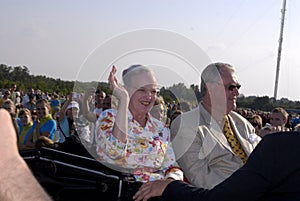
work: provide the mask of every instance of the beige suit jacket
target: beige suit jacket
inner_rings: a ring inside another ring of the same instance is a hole
[[[241,159],[233,152],[219,125],[203,107],[200,103],[199,106],[191,111],[184,113],[172,122],[171,131],[172,143],[178,164],[183,170],[186,177],[190,183],[198,187],[210,189],[230,176],[233,172],[242,167],[243,163]],[[230,112],[229,117],[233,130],[240,142],[248,157],[250,154],[261,139],[261,138],[256,135],[253,126],[244,118],[235,112]]]

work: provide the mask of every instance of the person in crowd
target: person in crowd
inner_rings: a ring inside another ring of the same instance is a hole
[[[103,110],[103,101],[106,96],[106,93],[100,89],[98,89],[95,91],[94,92],[94,88],[87,90],[83,97],[82,108],[83,111],[82,112],[84,117],[89,121],[93,123],[95,123],[100,114]],[[92,94],[95,93],[94,102],[95,100],[95,106],[92,106],[92,108],[90,108],[90,102],[93,97]]]
[[[186,101],[180,101],[178,104],[180,105],[180,109],[182,112],[186,112],[191,110],[192,108],[190,104],[191,103],[189,103]]]
[[[59,112],[61,108],[61,103],[59,99],[59,95],[56,93],[53,94],[53,99],[52,97],[50,101],[51,103],[51,107],[52,109],[51,113],[53,118],[57,118],[56,117],[57,112]]]
[[[98,88],[95,92],[95,98],[94,96],[95,105],[96,107],[96,104],[100,103],[101,105],[103,101],[106,96],[106,94],[103,90],[99,89]]]
[[[57,149],[58,145],[57,147],[57,144],[47,137],[43,136],[40,136],[35,143],[35,148],[39,148],[44,147],[48,148]]]
[[[103,100],[102,105],[102,110],[104,111],[108,109],[111,109],[113,103],[112,102],[112,98],[110,94],[107,94]]]
[[[255,129],[255,133],[258,135],[260,135],[259,133],[263,126],[262,121],[262,120],[261,116],[257,114],[254,114],[248,119],[249,121]]]
[[[183,170],[188,181],[192,184],[196,186],[209,189],[215,186],[227,178],[234,172],[245,164],[250,154],[261,139],[255,133],[255,129],[247,120],[237,113],[233,111],[236,107],[236,101],[239,94],[240,84],[235,73],[235,69],[229,64],[223,63],[211,63],[202,71],[201,78],[201,92],[202,100],[197,108],[182,114],[173,121],[171,125],[172,144],[179,165]]]
[[[23,95],[22,100],[22,105],[24,106],[29,100],[29,96],[30,94],[34,94],[34,92],[35,92],[33,88],[29,87],[28,89],[27,87],[27,91],[25,95]]]
[[[6,100],[3,104],[2,107],[2,108],[8,111],[11,116],[11,117],[13,124],[14,127],[17,134],[18,136],[20,132],[20,131],[17,115],[16,111],[16,107],[14,103],[11,99]]]
[[[20,103],[22,103],[22,99],[21,92],[20,91],[16,91],[15,94],[16,94],[15,105],[17,109],[18,110],[22,108],[22,104]]]
[[[289,131],[289,128],[286,128],[285,126],[288,122],[288,116],[289,116],[286,110],[281,107],[277,107],[272,110],[270,116],[270,122],[271,126],[276,127],[280,127],[281,130],[279,131]]]
[[[163,201],[220,201],[231,201],[236,200],[241,201],[252,201],[256,200],[267,201],[290,201],[299,200],[300,196],[300,161],[298,156],[300,152],[300,148],[299,144],[300,138],[300,133],[282,132],[266,136],[257,146],[250,156],[245,165],[232,174],[231,176],[210,190],[193,186],[189,184],[178,181],[173,181],[169,180],[165,181],[161,180],[147,183],[143,185],[133,198],[137,201],[147,201],[149,198],[163,195]]]
[[[182,113],[181,108],[181,107],[180,103],[175,103],[175,101],[173,101],[170,106],[171,107],[169,116],[171,119],[172,114],[177,111],[181,111]]]
[[[103,100],[105,99],[106,95],[106,94],[103,90],[99,89],[97,89],[95,93],[94,102],[95,100],[95,106],[93,112],[95,115],[96,113],[96,119],[98,118],[103,110]]]
[[[40,89],[36,89],[35,92],[36,100],[38,100],[42,99],[42,91]]]
[[[45,99],[49,101],[51,100],[51,98],[48,93],[49,92],[42,92],[41,97],[43,99]]]
[[[19,127],[20,131],[19,136],[19,148],[20,150],[25,149],[27,148],[26,144],[29,136],[33,131],[32,132],[33,121],[32,119],[30,110],[29,110],[25,108],[25,109],[20,110],[18,114],[18,118],[20,119]]]
[[[114,94],[118,99],[117,109],[110,109],[103,111],[97,121],[96,129],[97,143],[96,152],[99,160],[112,165],[119,171],[128,171],[133,174],[137,182],[146,182],[159,179],[171,178],[182,180],[183,176],[181,169],[177,167],[173,150],[169,140],[169,130],[164,123],[154,118],[149,114],[157,97],[158,91],[158,85],[153,71],[147,67],[140,65],[133,65],[122,72],[122,78],[124,86],[119,83],[116,74],[117,68],[113,66],[109,76],[109,85]],[[128,200],[132,200],[133,193],[128,191]]]
[[[29,94],[28,99],[29,97],[29,101],[24,104],[23,107],[24,108],[29,109],[33,116],[34,113],[36,113],[36,96],[33,94]]]
[[[151,115],[155,118],[162,122],[166,122],[167,115],[166,112],[166,108],[164,100],[162,96],[157,96],[156,100],[155,101],[154,105],[150,112]]]
[[[267,124],[261,129],[260,134],[263,138],[266,135],[277,132],[282,131],[289,131],[290,129],[285,126],[287,124],[288,120],[288,114],[286,110],[281,107],[277,107],[273,109],[270,114],[270,124]]]
[[[37,118],[34,122],[32,131],[29,136],[26,145],[30,147],[35,147],[35,143],[37,139],[41,136],[43,136],[47,137],[52,140],[55,141],[56,126],[56,122],[52,117],[50,113],[51,109],[51,107],[47,100],[43,99],[39,99],[36,103]]]
[[[10,96],[11,100],[15,103],[14,104],[16,103],[17,94],[16,93],[17,89],[17,85],[16,84],[12,84],[9,90],[10,92]]]
[[[286,127],[287,124],[289,124],[289,115],[287,111],[284,108],[280,107],[276,107],[271,111],[270,118],[270,123],[272,127],[277,127],[277,131],[290,131],[289,127]]]
[[[177,110],[173,111],[170,117],[170,125],[169,126],[171,127],[173,121],[184,112],[180,111],[182,110]]]
[[[0,109],[0,129],[2,141],[1,139],[0,144],[0,180],[2,181],[0,187],[0,200],[15,201],[23,200],[46,201],[51,201],[51,199],[43,189],[31,172],[26,163],[19,154],[17,144],[17,136],[12,123],[11,118],[7,111]]]
[[[88,140],[87,140],[91,146],[95,143],[95,124],[99,116],[104,110],[111,109],[112,103],[112,98],[110,94],[106,95],[106,93],[100,89],[96,89],[96,93],[93,87],[84,94],[82,104],[82,115],[89,123],[89,131],[90,129]],[[98,110],[99,114],[97,114],[97,107],[94,109],[90,109],[95,107],[94,106],[90,104],[92,99],[97,100],[99,101],[97,102],[101,102],[101,110]],[[96,97],[91,96],[94,92]]]
[[[74,123],[78,117],[79,111],[80,110],[78,102],[74,101],[72,101],[73,95],[73,93],[70,93],[62,107],[60,111],[59,119],[58,119],[60,131],[61,131],[59,139],[60,139],[60,143],[62,143],[65,141],[65,137],[70,137],[70,135],[75,134],[76,130]]]
[[[6,110],[10,113],[12,117],[16,117],[17,116],[16,113],[16,109],[15,105],[11,99],[6,100],[2,105],[2,108]]]
[[[300,130],[300,123],[298,123],[295,127],[294,125],[294,130],[292,131],[296,131],[299,132]]]
[[[2,107],[3,103],[8,100],[12,100],[10,98],[10,94],[11,94],[9,90],[5,90],[4,93],[3,97],[1,98],[0,99],[0,107]]]
[[[89,130],[90,130],[89,134],[88,141],[90,145],[94,145],[95,143],[95,124],[99,116],[95,113],[97,103],[97,99],[102,106],[102,97],[106,96],[105,95],[105,93],[100,89],[95,90],[94,86],[93,88],[89,88],[84,94],[82,104],[82,114],[85,119],[88,120],[89,124]],[[102,112],[102,107],[101,110]]]
[[[78,102],[74,101],[73,100],[73,93],[70,93],[62,107],[60,111],[59,119],[58,121],[58,125],[60,132],[59,140],[60,146],[57,148],[59,149],[66,152],[75,154],[80,155],[85,155],[87,152],[80,140],[76,125],[75,124],[78,120],[80,108]],[[68,141],[68,140],[68,139],[72,141]]]

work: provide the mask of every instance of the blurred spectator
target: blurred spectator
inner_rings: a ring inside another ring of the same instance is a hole
[[[20,91],[16,91],[15,94],[16,95],[15,104],[16,108],[18,109],[22,108],[22,104],[20,103],[22,103],[22,99],[21,92]]]
[[[11,95],[10,97],[11,99],[14,103],[15,105],[16,101],[16,95],[17,85],[16,84],[12,84],[10,90],[9,88]]]
[[[79,110],[80,110],[78,102],[72,100],[73,98],[73,93],[70,93],[62,107],[60,113],[59,118],[58,125],[60,132],[59,141],[60,145],[58,147],[59,150],[79,155],[84,155],[88,152],[87,151],[83,145],[82,145],[77,128],[75,124],[78,120],[79,114]]]
[[[260,135],[263,137],[266,135],[273,133],[284,131],[290,131],[290,129],[285,126],[288,121],[288,113],[284,109],[280,107],[276,107],[271,111],[270,118],[270,124],[267,123],[260,131]]]
[[[56,128],[56,121],[53,119],[51,114],[49,113],[51,109],[51,107],[47,100],[43,99],[39,99],[36,103],[37,118],[34,122],[32,131],[28,138],[27,144],[26,145],[31,147],[35,147],[35,143],[37,139],[41,136],[45,136],[52,140],[55,140]]]
[[[19,110],[21,111],[18,114],[18,118],[20,119],[19,126],[20,131],[19,138],[19,149],[23,149],[27,148],[26,144],[29,136],[32,131],[33,121],[32,119],[30,110],[26,109]]]
[[[154,105],[150,112],[151,115],[155,118],[162,122],[166,123],[167,114],[166,113],[166,108],[164,100],[162,96],[157,96],[156,100],[155,101]]]
[[[298,124],[294,127],[294,131],[295,131],[299,132],[300,130],[300,123]]]
[[[181,110],[177,110],[175,111],[171,114],[170,121],[170,125],[169,125],[171,128],[172,123],[177,117],[183,113]]]
[[[54,92],[53,97],[50,101],[52,110],[51,111],[52,117],[56,119],[56,115],[59,110],[60,112],[61,106],[61,101],[59,99],[59,95],[55,93]]]
[[[16,108],[15,105],[12,100],[9,99],[7,100],[2,104],[2,108],[8,111],[12,119],[13,125],[16,131],[18,137],[20,131],[19,129],[17,116],[16,112]]]
[[[261,130],[263,125],[262,124],[262,119],[260,115],[256,114],[253,115],[248,119],[249,121],[255,129],[255,133],[258,135],[259,135],[259,131]]]
[[[180,106],[180,110],[183,112],[186,112],[191,110],[192,109],[190,104],[189,103],[185,101],[181,101],[178,105]],[[179,110],[178,108],[177,110]]]
[[[40,136],[35,143],[35,148],[39,148],[44,147],[51,148],[55,149],[57,147],[55,143],[50,139],[49,138],[44,136]]]
[[[107,94],[103,100],[102,107],[103,111],[108,110],[106,109],[111,109],[112,105],[112,100],[111,95],[108,94],[108,96]]]
[[[36,115],[36,96],[33,94],[29,94],[29,101],[24,104],[23,107],[24,108],[29,109],[33,117],[34,116]]]
[[[34,89],[32,88],[28,88],[26,93],[27,94],[23,95],[22,102],[23,107],[28,101],[29,103],[29,95],[32,94],[34,95]]]
[[[283,108],[279,107],[275,108],[274,108],[271,113],[270,118],[270,122],[271,126],[276,127],[280,127],[285,131],[289,130],[287,129],[289,128],[285,128],[285,126],[288,120],[288,113]]]
[[[73,98],[72,92],[68,97],[66,101],[63,105],[60,111],[59,119],[58,119],[60,131],[61,131],[60,138],[60,143],[62,143],[66,140],[65,138],[70,136],[76,133],[76,129],[74,123],[78,117],[79,111],[79,106],[78,102],[74,101],[72,101],[72,96]]]
[[[96,119],[98,118],[103,110],[103,101],[106,96],[106,94],[103,90],[99,89],[97,89],[95,93],[94,102],[95,100],[93,113],[97,114],[96,115]]]
[[[5,90],[4,94],[2,95],[4,96],[0,98],[0,107],[2,107],[3,103],[8,100],[11,100],[10,97],[11,94],[9,90]]]

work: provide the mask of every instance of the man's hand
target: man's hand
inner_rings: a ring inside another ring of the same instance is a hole
[[[146,183],[141,186],[138,192],[134,195],[133,199],[137,201],[146,201],[152,197],[154,197],[161,196],[163,193],[168,184],[175,180],[171,179],[168,179],[166,180],[158,180],[151,182]]]

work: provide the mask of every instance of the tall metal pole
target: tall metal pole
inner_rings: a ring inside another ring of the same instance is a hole
[[[280,62],[281,58],[281,54],[283,38],[283,31],[285,18],[286,6],[286,0],[283,0],[283,3],[281,13],[282,11],[281,25],[279,41],[278,53],[277,58],[276,76],[275,80],[274,97],[275,101],[277,98],[278,82],[279,78]]]

